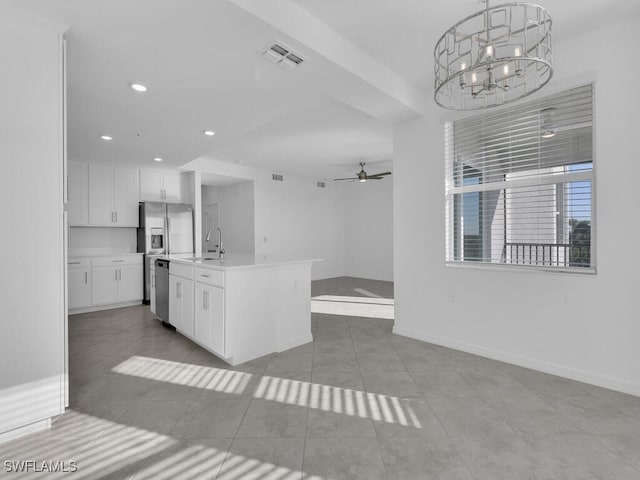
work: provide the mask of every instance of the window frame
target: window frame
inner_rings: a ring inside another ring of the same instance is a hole
[[[575,88],[591,87],[591,111],[592,115],[591,126],[591,169],[578,172],[565,172],[556,178],[552,175],[539,175],[535,177],[540,184],[561,185],[568,189],[572,182],[590,181],[590,266],[557,266],[537,264],[507,263],[486,261],[484,253],[482,260],[456,260],[456,250],[465,238],[457,238],[455,223],[456,198],[457,194],[476,192],[482,197],[485,191],[496,190],[496,185],[502,185],[502,191],[515,186],[531,186],[533,181],[526,179],[521,180],[515,179],[470,186],[455,186],[455,154],[453,136],[455,121],[465,120],[472,117],[464,117],[444,122],[445,166],[445,268],[454,268],[539,273],[559,273],[565,275],[574,274],[580,276],[597,274],[597,168],[595,142],[595,131],[596,125],[595,114],[596,100],[595,83],[591,83],[563,90],[558,93],[564,93]],[[501,107],[499,111],[509,111],[509,107]],[[480,218],[485,214],[480,206]],[[465,164],[462,168],[475,168]],[[545,97],[538,101],[544,103]],[[572,165],[568,162],[564,167]],[[481,229],[480,235],[485,236]]]

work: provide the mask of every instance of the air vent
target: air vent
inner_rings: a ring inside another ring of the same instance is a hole
[[[283,182],[283,175],[281,174],[274,174],[276,173],[272,174],[272,180],[277,181]]]
[[[264,50],[261,54],[267,60],[278,65],[287,70],[290,70],[295,68],[302,64],[305,60],[301,55],[296,52],[293,52],[290,48],[285,46],[280,42],[275,42]]]
[[[325,188],[325,182],[321,182],[319,180],[317,183],[317,187],[321,188]]]

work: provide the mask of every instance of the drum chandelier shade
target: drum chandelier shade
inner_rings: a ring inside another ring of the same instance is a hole
[[[446,31],[436,44],[434,51],[435,88],[434,101],[444,108],[454,110],[475,110],[502,105],[528,96],[548,83],[552,75],[552,22],[549,12],[541,6],[527,3],[510,3],[490,7],[486,0],[486,8],[460,21]]]

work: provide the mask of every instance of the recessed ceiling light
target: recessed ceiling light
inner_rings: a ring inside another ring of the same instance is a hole
[[[163,159],[159,157],[155,157],[154,160],[154,161],[158,162],[162,162],[163,160]]]
[[[132,82],[129,84],[132,89],[138,92],[145,92],[148,90],[147,86],[144,85],[140,83],[134,82]]]
[[[204,130],[203,133],[204,135],[209,136],[214,136],[215,134],[215,132],[211,130]]]
[[[102,135],[100,138],[103,140],[108,141],[112,140],[113,138],[113,137],[106,135]]]

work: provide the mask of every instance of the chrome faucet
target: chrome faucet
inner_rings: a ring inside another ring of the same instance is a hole
[[[222,232],[220,228],[218,227],[211,227],[207,233],[205,240],[207,243],[210,239],[211,234],[212,230],[217,230],[219,234],[219,247],[218,251],[219,255],[219,260],[223,260],[223,257],[225,253],[225,251],[223,247],[222,236]]]

